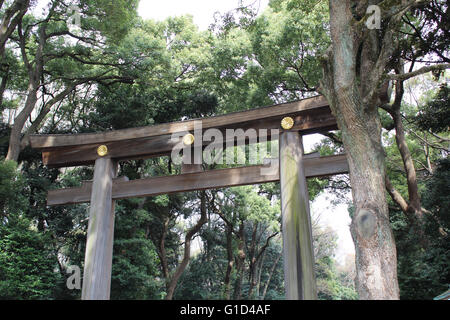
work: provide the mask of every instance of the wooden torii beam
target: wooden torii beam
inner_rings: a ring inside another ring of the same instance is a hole
[[[276,182],[280,181],[279,170],[279,160],[277,159],[271,167],[267,165],[258,165],[233,168],[220,169],[166,176],[154,177],[129,181],[124,177],[113,180],[112,191],[112,200],[118,200],[133,197],[149,197],[158,195],[199,190],[215,189],[228,187]],[[306,155],[304,162],[306,178],[321,177],[347,173],[348,171],[348,165],[345,155],[328,156],[324,157]],[[48,193],[47,206],[72,204],[90,202],[93,185],[92,181],[83,182],[82,187],[51,190]],[[270,170],[264,174],[260,174],[263,168]]]
[[[44,165],[51,167],[64,167],[80,165],[92,165],[98,157],[97,150],[98,145],[106,145],[108,149],[108,156],[117,160],[142,159],[169,155],[176,144],[171,138],[173,133],[184,132],[192,132],[195,128],[195,122],[201,120],[203,130],[214,128],[221,130],[241,128],[245,130],[251,128],[256,130],[259,135],[259,129],[279,129],[281,120],[287,116],[292,117],[295,122],[291,131],[300,131],[304,134],[322,132],[337,129],[335,118],[331,113],[327,101],[321,96],[315,97],[294,102],[266,107],[201,119],[162,124],[151,126],[98,133],[37,135],[30,135],[31,146],[42,151]]]
[[[31,135],[30,142],[32,147],[41,150],[44,164],[50,167],[64,167],[95,164],[93,182],[85,182],[81,187],[49,191],[47,203],[53,205],[90,202],[90,212],[85,259],[82,299],[109,299],[110,289],[114,224],[114,202],[119,199],[152,196],[160,194],[217,188],[280,181],[286,294],[286,299],[317,299],[315,283],[311,228],[308,193],[305,178],[341,174],[349,171],[345,155],[322,157],[315,155],[303,155],[302,135],[337,129],[336,122],[325,99],[321,95],[309,99],[197,120],[184,121],[138,128],[96,133],[68,135]],[[224,132],[228,129],[255,129],[258,135],[261,129],[279,129],[279,159],[272,162],[272,166],[260,165],[198,172],[198,166],[192,165],[178,175],[142,179],[130,181],[123,177],[117,179],[117,162],[121,160],[140,159],[170,155],[176,143],[172,138],[172,134],[194,132],[196,121],[202,121],[202,131],[213,128]],[[280,129],[281,119],[289,116],[294,122],[289,130]],[[98,147],[108,151],[100,154]]]

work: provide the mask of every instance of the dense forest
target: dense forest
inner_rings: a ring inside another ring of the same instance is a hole
[[[71,265],[83,268],[88,220],[88,204],[49,207],[45,204],[48,190],[76,186],[93,177],[93,168],[88,166],[63,169],[51,169],[43,165],[41,154],[30,147],[29,136],[36,133],[85,133],[130,128],[217,115],[301,99],[321,94],[328,98],[341,130],[327,133],[314,150],[324,156],[346,151],[349,155],[354,174],[308,180],[310,200],[325,192],[333,193],[339,201],[347,201],[342,195],[358,184],[358,152],[367,154],[379,147],[384,170],[380,193],[385,198],[387,214],[386,225],[379,224],[380,235],[388,231],[393,233],[396,271],[400,299],[431,299],[448,289],[450,282],[450,150],[449,65],[450,21],[447,1],[340,1],[351,5],[352,29],[365,24],[367,4],[378,4],[384,14],[380,29],[371,30],[364,43],[355,49],[356,64],[340,64],[336,31],[341,27],[339,6],[335,0],[271,0],[268,8],[259,13],[255,3],[236,0],[236,10],[215,15],[215,21],[205,32],[198,29],[190,15],[169,18],[163,21],[143,20],[137,13],[139,0],[0,0],[0,299],[81,299],[81,290],[67,288]],[[284,292],[279,183],[119,200],[116,204],[111,299],[284,299]],[[318,298],[325,300],[348,300],[370,298],[362,282],[367,255],[356,221],[351,227],[356,249],[356,268],[339,266],[335,259],[338,238],[333,230],[320,226],[313,217],[313,238]],[[371,136],[364,142],[369,150],[357,149],[359,142],[352,140],[357,133],[346,119],[349,108],[334,107],[346,100],[335,86],[346,81],[345,70],[356,69],[358,89],[374,108],[364,108],[369,130]],[[134,179],[180,173],[180,168],[167,157],[119,162],[119,175]],[[354,202],[349,203],[349,216],[358,222],[361,195],[353,189]],[[366,72],[365,67],[377,72],[378,78]],[[376,59],[370,54],[370,50],[378,52]],[[226,165],[213,164],[207,170]],[[367,162],[365,171],[372,170]]]

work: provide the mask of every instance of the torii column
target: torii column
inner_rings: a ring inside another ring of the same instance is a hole
[[[297,132],[284,131],[280,134],[279,145],[280,176],[282,220],[283,247],[285,286],[286,300],[313,300],[317,299],[317,293],[314,268],[314,254],[312,242],[312,234],[308,192],[303,162],[304,151],[302,141],[302,136]],[[293,119],[285,118],[288,122]],[[290,127],[285,125],[283,127]]]
[[[117,173],[117,162],[110,158],[101,156],[107,154],[107,150],[106,146],[100,146],[97,151],[100,156],[95,162],[94,175],[90,204],[90,211],[87,238],[85,258],[82,291],[82,300],[110,300],[110,292],[113,248],[114,232],[114,202],[112,199],[112,190],[113,180]]]

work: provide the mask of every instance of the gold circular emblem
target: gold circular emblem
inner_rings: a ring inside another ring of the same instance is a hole
[[[108,153],[108,149],[106,145],[102,145],[97,148],[97,154],[102,157],[106,155]]]
[[[294,121],[293,118],[289,117],[286,117],[282,119],[281,124],[282,128],[286,130],[290,130],[294,125]]]
[[[183,143],[186,145],[191,145],[193,144],[195,139],[194,135],[190,134],[186,134],[183,138]]]

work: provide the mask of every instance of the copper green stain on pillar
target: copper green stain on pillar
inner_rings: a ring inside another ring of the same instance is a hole
[[[284,266],[286,299],[293,300],[310,300],[317,299],[317,293],[314,269],[314,258],[312,242],[312,235],[308,193],[305,174],[303,164],[303,148],[301,136],[296,132],[283,132],[280,137],[280,175],[282,218],[283,244]]]

